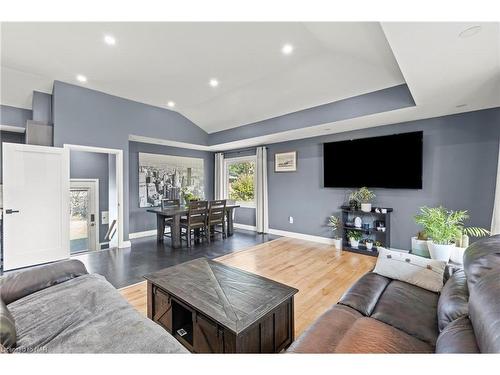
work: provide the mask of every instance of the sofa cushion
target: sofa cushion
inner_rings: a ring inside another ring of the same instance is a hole
[[[471,290],[473,285],[489,273],[499,272],[500,268],[500,234],[493,236],[484,238],[471,244],[466,250],[464,254],[464,267],[468,282],[469,290]]]
[[[459,318],[448,324],[440,334],[436,343],[436,353],[479,353],[479,351],[471,322],[468,317],[464,316]]]
[[[113,286],[100,275],[88,274],[70,280],[51,287],[40,290],[10,304],[9,308],[16,321],[18,338],[15,352],[83,353],[182,353],[188,351],[161,327],[141,314],[128,303]]]
[[[428,353],[433,351],[432,346],[397,329],[374,319],[365,317],[355,310],[343,305],[335,305],[326,312],[295,341],[286,352],[293,353]]]
[[[349,330],[345,333],[335,349],[334,353],[432,353],[434,348],[430,345],[391,326],[371,318],[364,317],[356,320]]]
[[[459,318],[468,314],[468,305],[469,295],[467,283],[467,278],[463,270],[459,270],[454,273],[445,284],[441,292],[438,303],[438,322],[439,330],[441,331],[451,322]]]
[[[28,269],[8,274],[0,278],[0,291],[1,297],[7,305],[17,300],[35,292],[69,280],[79,276],[87,274],[87,270],[82,262],[78,260],[72,259],[52,263],[40,266],[32,267]]]
[[[345,333],[349,330],[356,320],[363,316],[355,310],[345,306],[339,305],[334,305],[322,315],[296,340],[292,343],[287,352],[296,353],[333,353],[336,347]]]
[[[481,279],[471,286],[469,282],[470,295],[469,302],[469,316],[473,326],[478,346],[482,353],[500,353],[500,274],[499,269],[494,273],[486,273]]]
[[[16,343],[16,333],[15,322],[13,317],[9,310],[2,299],[0,297],[0,345],[6,350],[15,347]]]
[[[443,279],[446,266],[446,262],[429,259],[414,255],[398,251],[393,251],[382,248],[378,248],[379,254],[375,268],[373,272],[386,277],[402,281],[435,292],[440,292],[443,286]]]
[[[438,294],[404,282],[393,280],[386,288],[384,292],[381,296],[371,316],[371,317],[390,325],[403,331],[410,335],[426,342],[434,346],[438,335],[437,312]]]
[[[369,272],[361,277],[342,297],[339,302],[339,304],[351,307],[366,316],[370,316],[377,303],[379,298],[391,280],[390,279],[372,272]]]

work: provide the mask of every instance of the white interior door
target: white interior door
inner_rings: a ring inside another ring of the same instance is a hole
[[[4,253],[4,270],[7,270],[69,258],[69,161],[67,150],[60,148],[19,144],[3,143],[3,197]]]

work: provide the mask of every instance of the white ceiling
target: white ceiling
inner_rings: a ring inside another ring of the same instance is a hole
[[[2,103],[22,107],[31,107],[31,91],[36,90],[50,92],[54,79],[79,84],[74,78],[78,73],[88,77],[87,87],[164,108],[170,99],[176,103],[176,109],[209,133],[238,126],[404,83],[403,78],[379,23],[276,23],[3,23],[2,30]],[[106,33],[114,35],[118,43],[112,47],[105,45],[102,39]],[[286,56],[281,53],[281,46],[290,42],[294,47],[293,54]],[[213,76],[221,82],[218,88],[212,88],[207,83]]]
[[[2,24],[2,104],[30,107],[32,90],[51,91],[54,79],[75,83],[75,74],[85,74],[90,80],[84,86],[146,103],[165,107],[167,100],[176,101],[178,111],[209,132],[237,126],[406,82],[416,102],[416,106],[347,120],[214,146],[206,149],[223,149],[295,139],[500,106],[500,23],[274,23],[222,24],[218,23],[158,24]],[[482,26],[480,33],[466,38],[459,38],[460,32],[474,25]],[[102,43],[102,35],[107,32],[116,36],[118,44],[112,48]],[[279,49],[286,41],[297,47],[291,56],[283,56]],[[222,83],[215,89],[207,86],[210,77],[216,77]],[[169,141],[147,139],[155,144]]]

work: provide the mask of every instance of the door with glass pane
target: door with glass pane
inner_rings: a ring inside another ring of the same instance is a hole
[[[98,219],[97,215],[98,211],[98,180],[76,180],[72,179],[70,182],[70,251],[72,254],[81,252],[97,250],[99,247]]]

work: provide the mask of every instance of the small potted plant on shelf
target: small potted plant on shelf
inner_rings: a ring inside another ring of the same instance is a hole
[[[375,194],[366,187],[361,187],[358,191],[354,192],[354,197],[359,203],[360,201],[361,211],[366,212],[371,212],[372,208],[372,206],[371,202],[376,196]]]
[[[347,232],[347,237],[349,238],[350,244],[351,247],[357,249],[359,245],[359,241],[360,241],[362,237],[362,233],[360,231],[350,230],[348,231]]]
[[[383,247],[382,243],[381,242],[377,240],[378,241],[374,241],[374,250],[376,250]]]
[[[342,238],[338,235],[338,231],[341,225],[341,219],[337,216],[333,215],[329,217],[328,225],[334,235],[333,241],[334,243],[334,247],[339,250],[343,249],[342,248]]]
[[[348,203],[351,210],[354,211],[358,210],[360,207],[360,203],[357,197],[357,191],[353,192],[351,192],[350,196],[349,194],[349,199]]]
[[[372,239],[368,238],[364,240],[364,244],[366,248],[368,251],[372,251],[373,246],[374,242]]]
[[[460,237],[458,242],[459,242],[458,246],[463,248],[467,248],[469,245],[469,241],[470,237],[480,238],[481,237],[489,236],[490,232],[487,230],[483,228],[479,227],[464,227],[462,233],[461,237]]]

